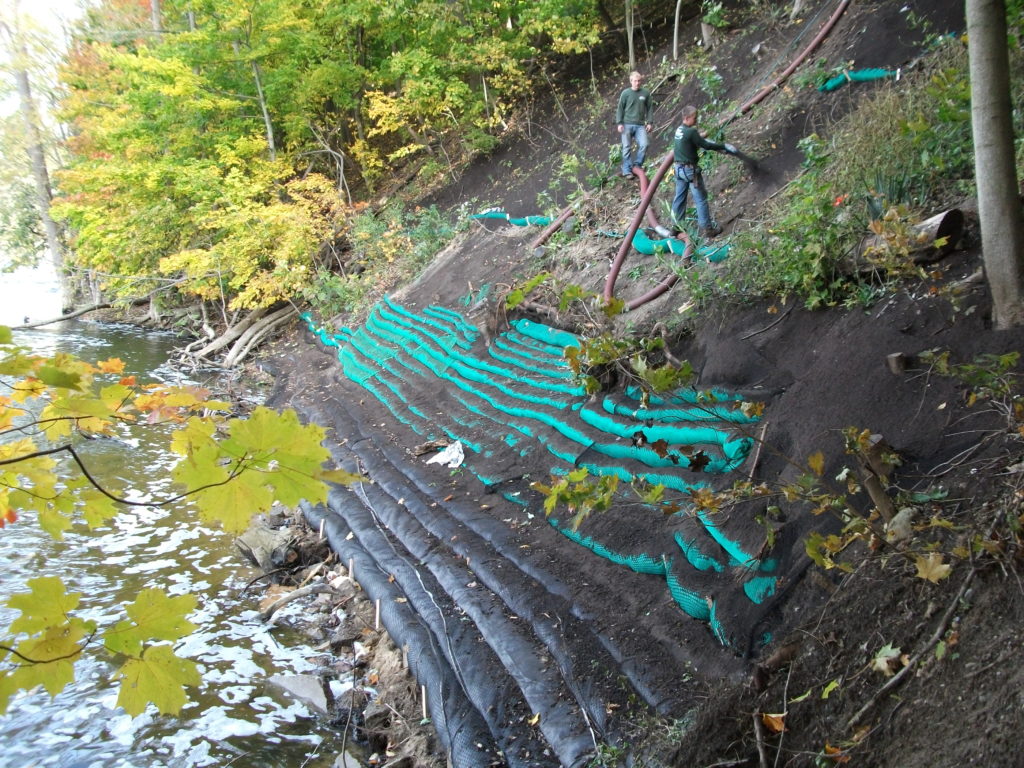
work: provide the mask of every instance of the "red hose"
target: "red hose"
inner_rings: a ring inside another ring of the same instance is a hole
[[[773,82],[766,86],[755,96],[740,107],[738,114],[742,115],[781,85],[824,39],[849,5],[850,0],[841,0],[838,8],[828,20],[816,36],[804,50]]]
[[[605,284],[604,299],[609,302],[614,296],[614,287],[635,235],[653,199],[659,185],[668,171],[672,167],[674,158],[673,153],[669,152],[665,156],[644,192],[639,206],[630,224],[625,237],[613,262]],[[628,308],[633,309],[668,290],[678,279],[678,275],[673,274],[645,295],[629,303]],[[682,257],[692,256],[692,245],[687,238],[687,246]]]

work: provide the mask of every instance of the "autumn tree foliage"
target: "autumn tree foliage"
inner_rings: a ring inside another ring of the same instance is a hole
[[[605,27],[601,6],[593,0],[406,0],[384,3],[359,0],[313,5],[295,0],[240,4],[231,0],[168,0],[160,4],[160,30],[154,29],[150,2],[106,0],[92,9],[75,35],[63,70],[64,101],[61,117],[71,127],[70,161],[58,175],[54,213],[71,231],[72,262],[111,298],[152,299],[156,309],[163,305],[195,304],[229,336],[244,323],[260,327],[289,310],[345,237],[358,200],[352,189],[371,192],[376,182],[410,159],[432,157],[439,163],[491,147],[506,128],[516,101],[544,82],[543,71],[549,56],[584,52],[598,42]],[[211,342],[209,353],[225,346]],[[237,347],[226,358],[240,358]]]

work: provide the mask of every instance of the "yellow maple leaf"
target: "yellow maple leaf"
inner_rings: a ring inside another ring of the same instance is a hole
[[[110,373],[119,374],[124,371],[125,364],[120,358],[111,358],[107,360],[98,362],[96,365],[97,370],[102,373]]]
[[[942,554],[933,551],[926,556],[918,556],[915,561],[918,577],[936,583],[949,575],[951,571],[951,565],[944,563]]]

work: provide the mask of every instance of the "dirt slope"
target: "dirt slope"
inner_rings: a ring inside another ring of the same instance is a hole
[[[325,520],[333,546],[357,564],[365,590],[385,599],[387,630],[413,646],[413,670],[427,686],[440,748],[457,765],[832,765],[825,749],[845,748],[857,766],[1018,765],[1020,751],[1022,590],[1015,569],[1016,540],[991,540],[995,524],[1019,516],[1021,445],[995,410],[965,407],[963,386],[918,363],[893,374],[885,357],[942,348],[957,362],[1021,349],[1024,333],[991,331],[989,297],[982,283],[966,282],[956,303],[917,285],[865,311],[809,312],[794,304],[720,309],[684,338],[672,339],[672,352],[699,371],[698,386],[765,403],[764,418],[750,423],[727,404],[693,428],[714,473],[652,455],[635,437],[640,430],[673,432],[689,404],[664,403],[660,416],[643,410],[629,392],[614,390],[595,399],[573,392],[560,351],[569,341],[544,317],[512,317],[510,325],[493,323],[489,300],[504,286],[544,268],[571,267],[579,284],[600,291],[618,241],[598,231],[624,228],[638,197],[630,181],[614,180],[622,210],[594,209],[572,257],[556,246],[539,255],[531,245],[538,231],[484,219],[445,251],[416,283],[399,289],[356,326],[306,332],[278,358],[279,402],[328,427],[337,462],[374,481],[335,493],[328,508],[310,513]],[[810,566],[802,542],[812,530],[836,531],[837,523],[795,504],[759,499],[724,510],[713,521],[621,501],[574,532],[545,518],[531,483],[577,469],[723,487],[742,477],[769,483],[792,482],[803,470],[793,464],[821,450],[827,479],[846,467],[840,431],[852,425],[882,435],[903,459],[892,480],[902,490],[946,494],[947,503],[919,508],[917,522],[945,553],[977,533],[996,557],[963,558],[939,584],[913,578],[914,568],[892,550],[848,552],[853,574]],[[552,184],[554,156],[569,144],[600,158],[615,139],[609,109],[624,77],[603,80],[598,94],[565,101],[430,202],[499,205],[515,217],[537,212],[539,190],[562,204],[569,185]],[[797,140],[853,105],[858,93],[852,87],[836,95],[779,93],[728,126],[729,140],[765,159],[757,178],[723,169],[709,180],[720,221],[735,228],[798,171]],[[961,2],[854,2],[815,56],[865,67],[902,67],[917,57],[925,30],[912,19],[929,19],[932,31],[962,30]],[[716,59],[729,97],[739,102],[757,92],[836,6],[813,2],[804,23],[727,36]],[[695,84],[665,79],[657,83],[661,103],[655,157],[664,151],[677,106],[702,100]],[[936,267],[938,285],[963,281],[981,266],[971,225],[958,251]],[[887,678],[869,663],[885,645],[898,650],[892,672],[924,648],[911,676],[890,696],[875,697]],[[686,296],[671,292],[628,317],[640,329],[675,311]],[[434,446],[459,439],[466,459],[456,469],[426,463]],[[786,713],[784,734],[766,733],[755,713]],[[651,257],[633,257],[642,274],[657,274]],[[647,289],[640,279],[621,284],[625,297]],[[944,641],[939,655],[927,642],[936,634]],[[942,518],[944,527],[927,528],[930,515]]]

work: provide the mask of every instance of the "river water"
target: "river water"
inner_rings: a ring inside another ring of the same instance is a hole
[[[193,593],[200,603],[189,619],[200,627],[176,646],[177,654],[198,662],[203,681],[178,717],[161,716],[152,708],[134,720],[116,706],[117,690],[112,680],[115,661],[94,655],[75,664],[76,682],[53,699],[42,688],[15,696],[0,723],[3,740],[0,767],[57,766],[64,768],[181,768],[230,765],[234,768],[327,768],[342,749],[341,734],[321,723],[308,709],[267,683],[270,675],[305,673],[315,669],[315,655],[299,632],[287,628],[288,622],[301,623],[301,606],[271,627],[258,618],[259,589],[241,592],[258,574],[235,550],[233,536],[200,523],[193,510],[182,508],[136,507],[121,513],[106,527],[90,531],[80,524],[57,543],[27,516],[0,532],[0,619],[5,627],[16,614],[6,607],[7,598],[31,577],[59,574],[69,592],[82,592],[81,616],[105,625],[124,617],[122,604],[133,600],[143,588],[160,587],[172,595]],[[15,332],[15,342],[43,354],[65,350],[91,362],[116,357],[126,362],[126,374],[182,384],[183,379],[166,364],[175,338],[125,327],[67,323],[35,330]],[[132,497],[133,481],[143,477],[156,481],[158,491],[170,489],[164,477],[171,463],[164,435],[138,430],[115,439],[85,441],[81,449],[90,467],[114,488]]]

